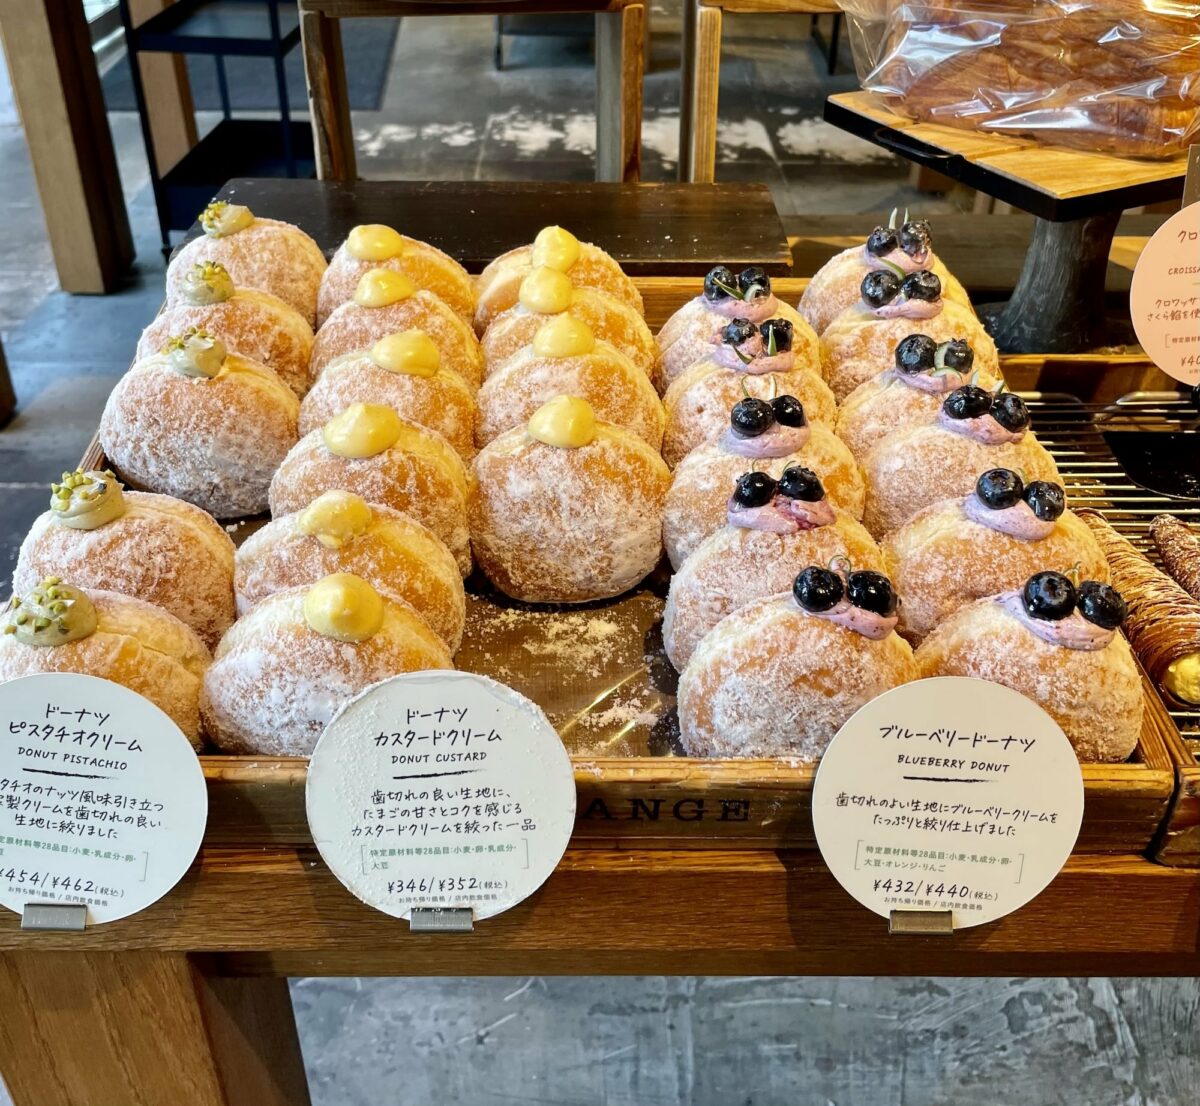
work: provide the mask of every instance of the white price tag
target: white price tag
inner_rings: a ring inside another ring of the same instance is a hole
[[[404,920],[417,908],[471,909],[476,920],[496,915],[528,897],[551,875],[565,851],[574,824],[576,801],[573,768],[559,737],[540,708],[515,691],[486,677],[453,670],[402,675],[375,685],[344,706],[325,729],[310,759],[306,795],[308,823],[321,856],[340,881],[364,903]]]
[[[1173,216],[1157,230],[1144,247],[1135,266],[1130,289],[1130,311],[1137,338],[1157,367],[1172,378],[1192,386],[1200,384],[1200,203],[1192,203]]]
[[[188,870],[200,846],[207,820],[207,790],[197,756],[179,727],[153,703],[121,685],[91,676],[48,672],[0,684],[0,905],[20,913],[26,904],[86,904],[88,925],[121,919],[146,908],[171,890]]]
[[[1016,910],[1038,895],[1061,870],[1078,836],[1083,807],[1082,774],[1072,746],[1056,722],[1033,701],[999,684],[961,677],[936,677],[902,685],[864,705],[839,731],[824,754],[814,782],[813,817],[818,846],[827,865],[844,889],[869,910],[888,918],[893,911],[951,911],[955,929],[987,923]]]

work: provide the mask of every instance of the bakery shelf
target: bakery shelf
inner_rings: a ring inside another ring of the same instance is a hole
[[[274,0],[175,0],[177,1],[141,24],[135,32],[135,44],[138,51],[186,54],[210,54],[273,57],[294,47],[300,40],[299,12],[295,5]],[[272,35],[271,8],[278,12],[279,39]]]

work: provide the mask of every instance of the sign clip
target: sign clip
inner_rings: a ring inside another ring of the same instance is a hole
[[[25,903],[22,912],[20,929],[24,930],[45,931],[68,931],[81,932],[85,929],[87,908],[86,904],[49,904]]]
[[[411,933],[464,933],[473,932],[473,911],[470,907],[458,908],[421,907],[412,909],[409,921]]]
[[[952,936],[954,931],[952,910],[907,910],[901,909],[890,911],[888,929],[889,935],[940,936]]]

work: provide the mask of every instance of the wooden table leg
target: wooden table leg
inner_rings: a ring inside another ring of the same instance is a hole
[[[301,9],[300,18],[305,67],[314,141],[317,176],[320,180],[354,181],[357,177],[353,128],[351,120],[339,21],[320,12]]]
[[[2,346],[0,344],[0,428],[7,424],[15,413],[16,405],[16,395]]]
[[[157,1106],[170,1102],[195,1106],[308,1106],[310,1101],[285,979],[205,979],[183,954],[148,952],[99,953],[23,952],[0,955],[0,1068],[16,1106]]]
[[[598,181],[636,182],[640,179],[644,73],[645,69],[646,9],[643,4],[629,4],[617,11],[599,13],[595,16],[597,132],[596,177]]]
[[[721,8],[705,6],[695,0],[690,0],[698,5],[695,15],[695,44],[692,59],[691,94],[688,112],[681,114],[681,150],[684,144],[682,126],[684,114],[690,119],[690,133],[687,143],[689,154],[686,164],[681,160],[681,166],[685,171],[684,179],[694,182],[712,183],[715,179],[716,139],[718,112],[719,74],[722,25]]]

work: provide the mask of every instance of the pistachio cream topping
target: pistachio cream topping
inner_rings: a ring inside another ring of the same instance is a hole
[[[562,272],[568,271],[578,258],[580,253],[580,244],[577,238],[568,231],[556,225],[543,227],[534,240],[531,261],[535,268],[543,267]]]
[[[332,549],[342,549],[363,535],[372,524],[373,512],[369,504],[360,496],[343,490],[331,490],[322,494],[298,515],[296,522],[298,531],[317,540],[322,546]]]
[[[356,226],[350,231],[346,243],[347,252],[356,259],[369,262],[383,262],[403,255],[405,248],[403,237],[391,227],[381,224],[365,224]]]
[[[1169,664],[1162,678],[1163,686],[1174,696],[1183,702],[1195,704],[1200,704],[1200,653],[1192,653],[1177,659]]]
[[[55,521],[69,528],[84,530],[94,530],[122,516],[126,508],[121,486],[111,471],[76,471],[63,474],[61,483],[51,484],[51,512]]]
[[[415,329],[389,334],[378,340],[370,351],[369,357],[375,365],[392,373],[430,378],[436,375],[440,365],[440,353],[436,345],[425,332]]]
[[[532,344],[534,353],[539,357],[562,358],[585,355],[595,350],[595,337],[589,326],[568,313],[562,313],[542,325],[536,333]]]
[[[329,451],[339,456],[352,459],[373,457],[385,451],[396,442],[402,430],[402,420],[392,408],[383,405],[358,402],[350,405],[324,425],[321,435]]]
[[[336,573],[325,577],[310,588],[303,599],[303,612],[306,623],[316,633],[345,642],[362,642],[373,636],[382,626],[384,615],[384,604],[382,598],[368,582],[351,573]]]
[[[595,415],[591,405],[584,399],[561,395],[542,405],[530,418],[527,424],[527,431],[530,437],[547,445],[562,448],[577,448],[588,445],[595,439],[597,431]]]
[[[541,314],[556,314],[566,311],[571,305],[573,294],[573,287],[569,278],[561,272],[547,267],[536,268],[522,281],[519,291],[519,303],[528,311]]]
[[[25,596],[13,599],[2,630],[3,634],[11,634],[24,645],[44,647],[59,645],[90,636],[97,629],[97,616],[94,606],[85,594],[78,589],[63,583],[60,577],[52,576],[46,578]]]
[[[355,303],[362,307],[373,308],[384,307],[412,297],[418,290],[413,281],[404,274],[385,269],[371,269],[359,279],[353,298]]]
[[[227,355],[227,349],[223,342],[202,329],[192,327],[182,334],[170,337],[162,350],[170,368],[184,376],[211,379],[218,375]]]
[[[255,222],[253,214],[247,206],[234,204],[221,200],[215,200],[208,204],[199,217],[199,222],[206,235],[213,238],[219,238],[228,236],[250,227]]]
[[[207,306],[224,302],[234,295],[235,289],[233,280],[227,269],[218,262],[205,261],[196,264],[186,271],[181,281],[181,296],[184,301],[193,306]]]

